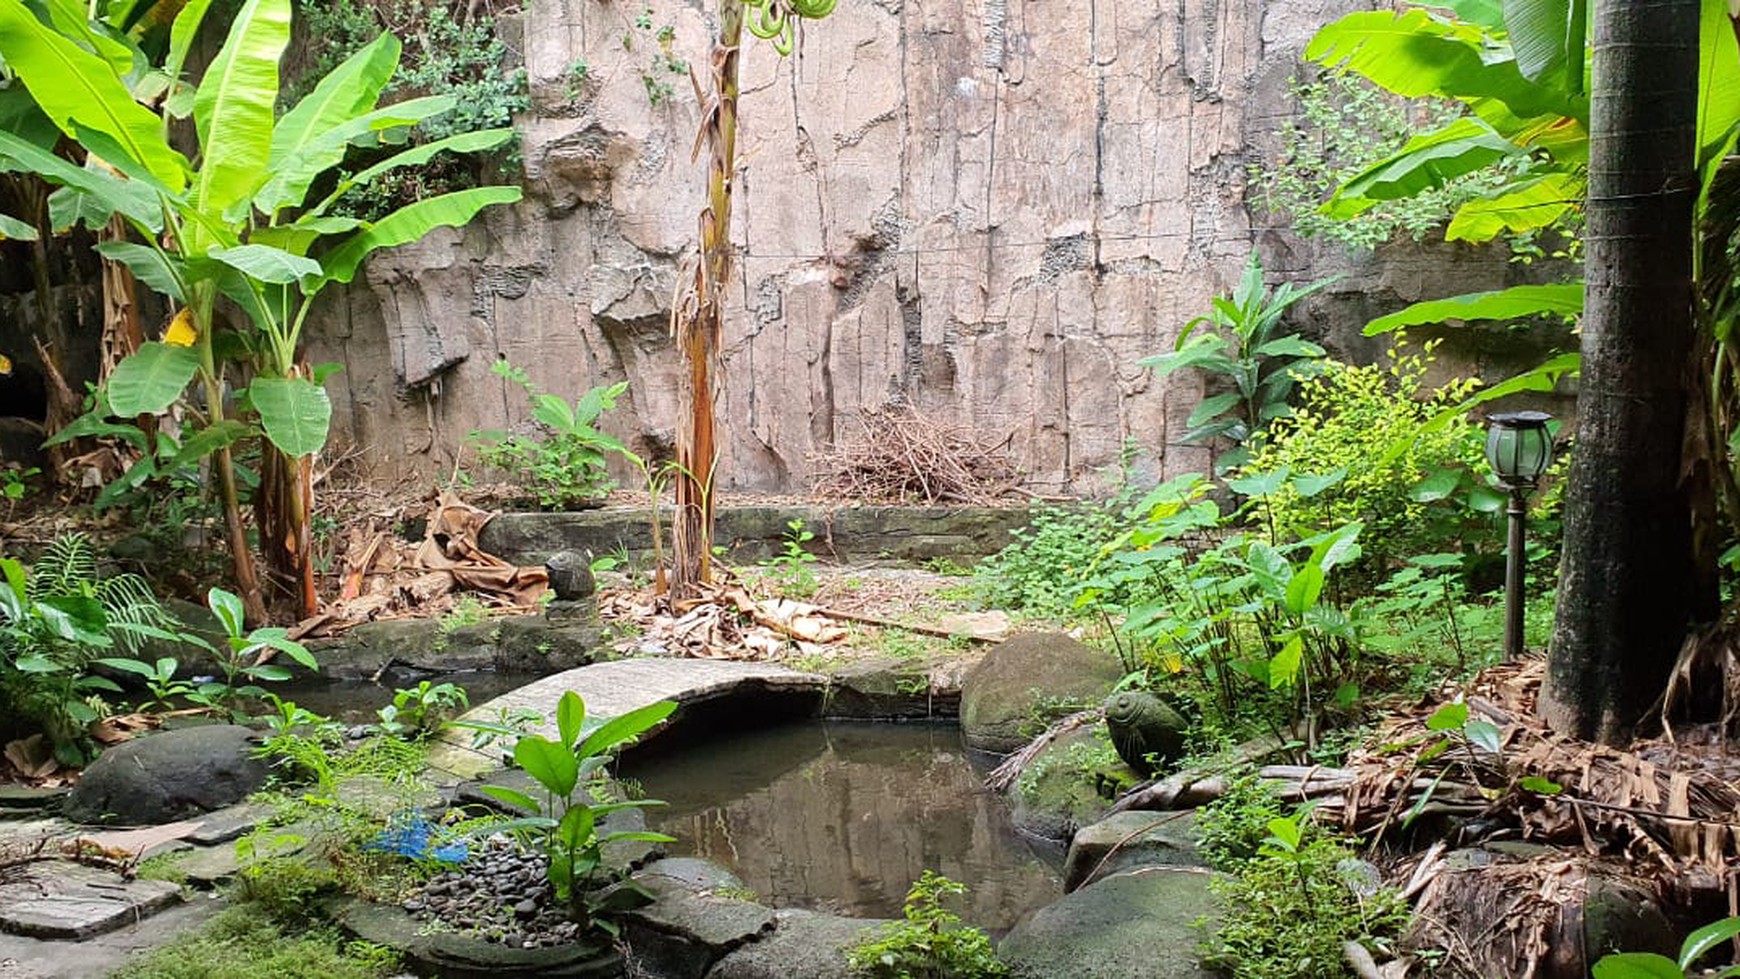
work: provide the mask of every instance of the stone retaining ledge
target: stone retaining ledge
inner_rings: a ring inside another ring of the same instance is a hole
[[[827,560],[862,564],[880,561],[916,564],[943,557],[965,565],[995,553],[1013,541],[1012,531],[1028,526],[1032,512],[1026,507],[925,507],[871,506],[831,507],[800,504],[720,507],[716,512],[715,539],[733,562],[755,562],[784,552],[790,521],[800,520],[815,536],[806,549]],[[520,565],[537,565],[560,550],[588,551],[596,556],[624,550],[639,558],[652,551],[649,512],[643,508],[610,508],[576,512],[499,514],[484,527],[479,542],[483,549]],[[660,512],[668,549],[671,508],[663,507]]]

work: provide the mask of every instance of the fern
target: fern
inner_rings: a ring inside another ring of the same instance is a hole
[[[89,594],[91,585],[97,580],[96,554],[88,536],[83,533],[70,533],[56,537],[31,568],[28,591],[33,600],[49,596]]]
[[[96,550],[87,534],[71,533],[55,538],[31,568],[26,590],[33,602],[50,596],[87,596],[96,599],[102,606],[107,617],[109,637],[128,654],[136,654],[149,637],[179,627],[179,621],[159,603],[147,581],[137,574],[123,573],[99,579]]]
[[[129,654],[136,654],[146,639],[179,626],[179,621],[158,602],[146,580],[137,574],[122,573],[102,580],[95,586],[95,596],[103,606],[108,616],[110,636]]]

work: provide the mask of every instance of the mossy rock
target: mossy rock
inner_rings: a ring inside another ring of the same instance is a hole
[[[1110,877],[1085,887],[1040,910],[1011,931],[997,949],[1017,979],[1207,979],[1212,973],[1201,964],[1197,951],[1206,933],[1197,922],[1215,915],[1215,903],[1208,886],[1212,875],[1201,871],[1155,867]]]
[[[1101,727],[1080,728],[1055,740],[1030,761],[1017,779],[1013,791],[1015,798],[1013,821],[1023,832],[1058,841],[1068,841],[1079,827],[1100,821],[1108,812],[1117,794],[1137,781],[1136,775],[1118,757]]]
[[[1125,673],[1117,656],[1086,645],[1060,633],[1024,633],[999,643],[963,678],[960,722],[966,744],[973,749],[1003,753],[1018,750],[1057,718],[1080,710],[1099,706]]]

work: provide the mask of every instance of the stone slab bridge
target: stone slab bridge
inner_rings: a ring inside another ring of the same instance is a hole
[[[765,707],[774,702],[793,714],[815,713],[828,689],[829,678],[766,663],[725,660],[670,658],[638,658],[592,664],[546,677],[472,708],[459,721],[495,722],[516,709],[528,709],[542,716],[544,722],[527,728],[528,733],[557,738],[555,718],[557,702],[570,689],[579,694],[586,707],[588,729],[611,718],[666,699],[683,705],[666,725],[683,722],[705,706],[740,700]],[[511,743],[495,742],[481,750],[472,749],[470,730],[450,727],[431,747],[426,761],[438,781],[443,774],[458,782],[508,767]]]

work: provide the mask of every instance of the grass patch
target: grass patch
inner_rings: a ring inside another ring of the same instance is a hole
[[[397,972],[401,966],[397,955],[379,946],[360,942],[345,942],[336,932],[322,929],[293,934],[260,913],[257,908],[237,907],[225,910],[202,929],[143,955],[113,974],[112,979],[358,979],[379,979]]]

